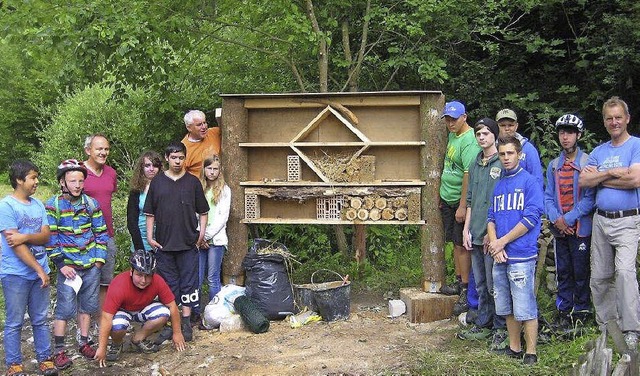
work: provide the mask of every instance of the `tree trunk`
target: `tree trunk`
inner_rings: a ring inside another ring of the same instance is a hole
[[[354,234],[355,242],[354,240],[355,256],[356,260],[359,264],[363,263],[366,258],[366,225],[360,224],[354,224]]]
[[[347,239],[345,234],[343,225],[334,225],[334,229],[335,233],[337,246],[339,251],[343,256],[346,260],[351,257],[348,246]]]

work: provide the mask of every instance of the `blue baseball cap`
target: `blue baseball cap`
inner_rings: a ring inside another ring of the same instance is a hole
[[[446,102],[443,113],[441,117],[442,119],[446,116],[450,116],[451,118],[458,119],[458,118],[466,113],[466,111],[465,107],[461,102],[457,101]]]

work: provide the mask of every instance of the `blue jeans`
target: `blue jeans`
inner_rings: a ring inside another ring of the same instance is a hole
[[[513,315],[516,321],[526,321],[538,318],[538,314],[536,298],[534,290],[534,285],[536,260],[512,264],[502,263],[494,263],[493,270],[494,291],[496,314],[504,316]]]
[[[47,321],[47,313],[50,301],[50,287],[41,288],[41,279],[30,280],[14,275],[5,275],[2,279],[2,287],[4,292],[6,320],[4,331],[4,340],[5,360],[7,367],[13,364],[22,364],[21,343],[21,332],[26,310],[29,315],[33,330],[34,342],[36,357],[39,362],[47,359],[52,355],[49,327]]]
[[[58,269],[57,278],[57,302],[54,314],[55,319],[66,321],[75,317],[78,313],[92,314],[98,312],[99,308],[100,269],[94,266],[88,269],[76,270],[76,274],[81,277],[83,282],[77,295],[71,286],[63,284],[66,278]]]
[[[226,250],[226,246],[219,246],[211,245],[208,250],[199,250],[199,286],[202,286],[206,273],[206,278],[209,288],[209,300],[212,300],[215,295],[221,290],[221,268],[223,256]]]
[[[478,315],[474,323],[480,327],[492,327],[495,319],[495,307],[493,295],[493,278],[492,274],[493,266],[493,258],[488,254],[483,253],[483,245],[473,245],[473,249],[471,255],[472,269],[475,281],[475,285],[478,296]]]

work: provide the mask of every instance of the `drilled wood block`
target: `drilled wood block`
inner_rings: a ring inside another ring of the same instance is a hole
[[[405,304],[407,309],[406,311],[409,321],[413,323],[423,323],[436,321],[451,318],[453,307],[459,296],[448,296],[440,294],[430,293],[425,292],[418,288],[402,288],[400,291],[400,298]]]

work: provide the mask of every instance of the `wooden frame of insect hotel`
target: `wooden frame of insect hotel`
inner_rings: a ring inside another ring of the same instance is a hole
[[[444,96],[438,91],[398,92],[259,94],[224,94],[222,112],[222,158],[233,199],[228,229],[230,250],[223,271],[225,282],[237,282],[242,274],[241,263],[247,248],[248,232],[246,224],[258,223],[277,224],[408,224],[421,226],[421,248],[423,253],[424,291],[435,291],[444,280],[444,266],[442,226],[437,206],[439,185],[447,133],[440,116],[444,105]]]

